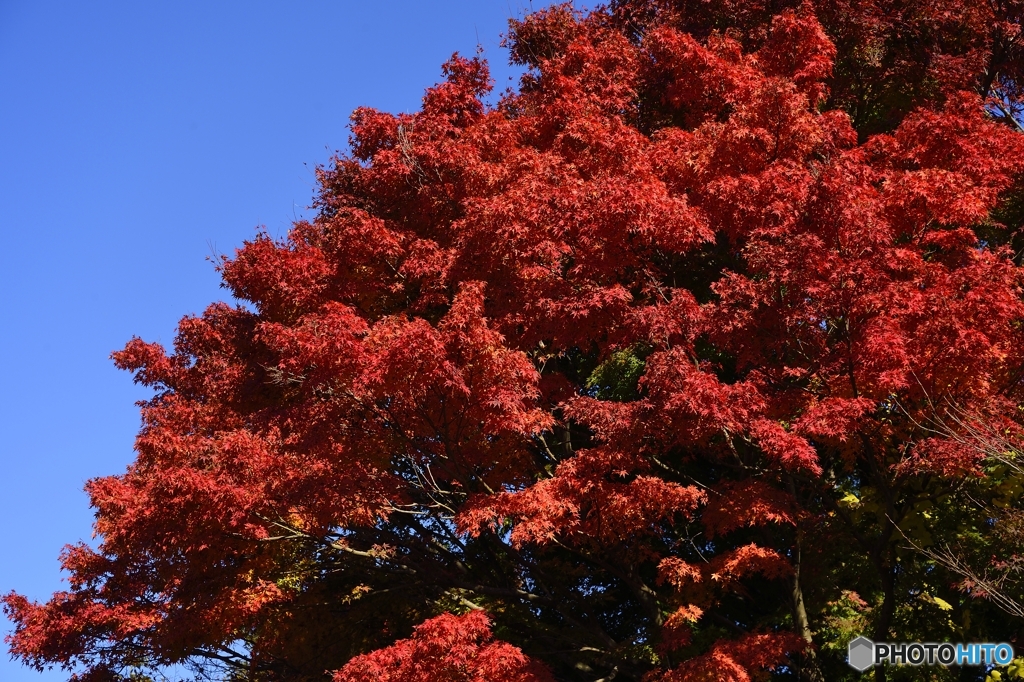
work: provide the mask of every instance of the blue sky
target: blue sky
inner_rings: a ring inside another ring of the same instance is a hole
[[[0,562],[0,591],[16,590],[38,600],[62,587],[57,557],[63,544],[90,537],[92,515],[81,487],[88,478],[121,472],[133,457],[132,442],[139,423],[135,402],[147,395],[107,359],[133,335],[168,344],[179,318],[225,296],[208,258],[212,252],[229,253],[260,226],[279,236],[310,205],[314,167],[347,144],[349,112],[361,104],[391,111],[416,110],[424,88],[439,80],[440,65],[454,51],[470,54],[482,44],[500,90],[515,73],[498,43],[509,19],[531,6],[526,0],[397,1],[171,2],[0,0],[0,291],[0,464],[0,517],[5,520]],[[66,679],[59,671],[38,674],[0,656],[0,680],[12,682]]]

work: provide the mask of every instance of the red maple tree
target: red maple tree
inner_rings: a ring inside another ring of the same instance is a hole
[[[143,406],[136,460],[124,474],[89,482],[100,546],[70,545],[62,556],[71,587],[39,605],[11,592],[3,602],[16,627],[9,650],[32,666],[63,665],[81,682],[136,679],[165,665],[189,665],[197,677],[241,681],[647,680],[846,679],[844,623],[877,639],[1012,637],[1021,630],[904,542],[942,531],[975,534],[983,547],[995,513],[973,503],[1010,485],[970,443],[927,427],[945,404],[1016,432],[1024,378],[1023,273],[1012,252],[1023,214],[1024,135],[1018,131],[1021,3],[893,0],[798,2],[623,0],[585,14],[558,5],[513,22],[507,42],[513,61],[528,68],[518,91],[485,105],[491,85],[485,61],[454,56],[416,114],[353,113],[351,151],[319,171],[318,213],[279,242],[261,234],[221,264],[224,283],[244,305],[217,304],[180,322],[172,352],[135,338],[113,359],[156,393]]]

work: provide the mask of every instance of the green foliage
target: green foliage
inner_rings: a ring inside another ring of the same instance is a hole
[[[1019,657],[1011,661],[1006,667],[998,667],[989,672],[985,678],[985,682],[1005,682],[1008,680],[1024,680],[1024,658]]]
[[[613,352],[609,358],[595,368],[585,382],[585,387],[599,399],[618,401],[634,400],[639,397],[638,383],[645,370],[645,359],[651,351],[640,344]]]

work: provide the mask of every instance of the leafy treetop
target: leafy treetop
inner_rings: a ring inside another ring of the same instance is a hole
[[[320,171],[316,219],[297,222],[283,241],[260,234],[221,264],[224,284],[244,305],[217,304],[180,322],[173,350],[134,338],[113,360],[155,393],[143,406],[136,460],[125,473],[88,482],[100,546],[70,545],[61,556],[71,585],[41,605],[12,592],[3,601],[15,625],[9,650],[31,666],[63,665],[81,682],[141,679],[168,664],[189,665],[197,677],[239,681],[647,680],[851,679],[844,650],[851,633],[931,640],[1017,637],[1022,627],[987,592],[939,559],[938,538],[961,537],[957,558],[982,570],[1016,560],[1013,514],[1024,480],[960,427],[935,428],[950,405],[1015,443],[1024,375],[1022,271],[1013,255],[1022,202],[1020,1],[824,0],[818,2],[623,0],[586,14],[558,5],[513,22],[507,42],[513,61],[528,67],[519,89],[486,106],[491,82],[483,59],[453,56],[415,114],[353,113],[351,150]]]

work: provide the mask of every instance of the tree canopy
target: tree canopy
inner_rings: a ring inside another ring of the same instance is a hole
[[[486,104],[491,85],[485,60],[454,55],[413,115],[358,109],[352,116],[350,149],[319,170],[315,219],[297,222],[281,241],[261,233],[220,264],[224,285],[236,300],[181,320],[172,350],[134,338],[113,360],[155,392],[143,405],[136,461],[122,474],[88,482],[99,546],[69,545],[61,557],[70,587],[40,605],[12,592],[3,601],[15,625],[9,651],[33,667],[63,666],[80,682],[140,681],[165,666],[181,665],[197,678],[242,682],[381,682],[807,680],[860,678],[844,663],[848,639],[1022,642],[1023,470],[1017,448],[1024,404],[1024,274],[1016,254],[1024,213],[1020,19],[1024,4],[1016,0],[774,0],[620,0],[586,13],[559,4],[512,22],[506,43],[513,61],[527,68],[519,87]],[[980,669],[878,669],[876,679],[980,679]]]

